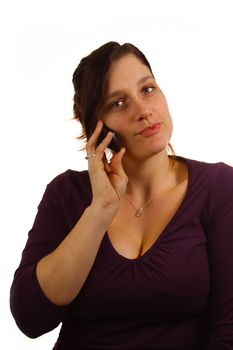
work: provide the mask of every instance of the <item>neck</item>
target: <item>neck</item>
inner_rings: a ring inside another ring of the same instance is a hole
[[[172,159],[171,161],[165,151],[160,153],[155,155],[155,156],[143,161],[129,159],[125,158],[125,161],[123,161],[123,166],[126,173],[129,179],[128,183],[126,196],[131,199],[138,203],[142,203],[147,201],[153,196],[160,192],[170,184],[172,179],[172,174],[174,174],[172,164]]]

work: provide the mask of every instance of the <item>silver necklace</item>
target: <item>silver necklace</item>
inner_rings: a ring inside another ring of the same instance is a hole
[[[133,207],[136,210],[135,215],[136,217],[140,217],[143,213],[145,206],[155,198],[156,197],[153,197],[147,201],[144,205],[138,208],[136,208],[134,204],[129,199],[125,197],[125,198]]]
[[[135,210],[136,210],[135,215],[137,218],[141,216],[143,213],[144,209],[148,203],[149,203],[157,196],[154,196],[146,202],[141,207],[137,208],[135,206],[131,200],[129,200],[126,196],[125,198],[132,206]],[[162,185],[165,183],[165,179],[164,181],[160,186],[161,189]]]

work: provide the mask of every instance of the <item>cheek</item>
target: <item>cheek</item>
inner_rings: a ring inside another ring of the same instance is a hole
[[[126,130],[127,129],[125,121],[121,121],[119,117],[117,121],[113,119],[115,118],[102,118],[103,122],[117,135],[117,137],[122,145],[125,145],[125,140],[127,139]]]
[[[170,114],[169,114],[167,118],[167,126],[170,133],[170,137],[173,131],[173,122],[171,117]]]
[[[173,130],[173,124],[172,120],[166,99],[164,99],[163,104],[162,102],[160,107],[161,115],[163,118],[164,122],[168,129],[172,132]]]
[[[103,120],[106,125],[111,129],[118,134],[123,136],[125,132],[126,126],[125,120],[124,120],[120,118],[106,118],[106,122],[105,120]]]

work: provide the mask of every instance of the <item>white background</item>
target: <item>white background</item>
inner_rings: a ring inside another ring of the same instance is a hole
[[[5,344],[4,349],[38,350],[52,349],[58,333],[58,329],[35,340],[29,339],[18,330],[9,310],[9,288],[30,228],[33,222],[39,202],[47,184],[53,177],[69,168],[79,170],[87,168],[83,153],[76,150],[81,146],[74,139],[78,134],[77,122],[68,120],[72,117],[73,88],[71,81],[73,72],[81,58],[107,41],[132,42],[142,50],[150,61],[156,77],[167,98],[174,124],[174,134],[171,142],[177,154],[210,162],[223,161],[233,166],[233,149],[232,130],[233,108],[232,104],[233,60],[232,40],[233,26],[232,0],[146,0],[85,1],[63,0],[6,0],[0,2],[0,98],[1,194],[1,233],[0,274],[1,278],[0,299],[0,320],[1,344]]]

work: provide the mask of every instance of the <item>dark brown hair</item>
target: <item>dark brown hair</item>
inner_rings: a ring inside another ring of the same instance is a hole
[[[73,74],[73,78],[72,80],[75,91],[73,101],[74,101],[73,110],[75,119],[79,120],[82,126],[82,133],[79,139],[89,138],[95,128],[98,118],[98,112],[100,109],[104,98],[106,87],[106,77],[112,63],[128,54],[134,54],[143,64],[147,66],[153,75],[151,67],[146,57],[137,47],[130,43],[125,43],[121,45],[119,43],[111,41],[103,45],[89,54],[89,55],[81,59],[79,64]],[[168,152],[175,156],[175,152],[169,142],[167,149]]]
[[[149,68],[152,74],[153,74],[149,63],[144,54],[136,47],[130,43],[126,43],[122,45],[116,42],[111,41],[103,45],[81,60],[73,75],[73,80],[72,80],[75,92],[73,109],[74,113],[74,118],[79,120],[82,126],[82,134],[80,138],[89,138],[95,127],[98,119],[98,112],[103,102],[106,86],[106,77],[112,62],[128,54],[133,54],[144,64]]]

